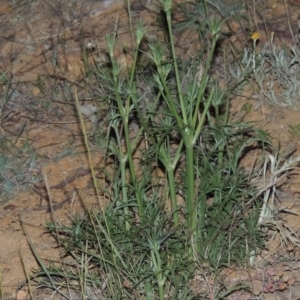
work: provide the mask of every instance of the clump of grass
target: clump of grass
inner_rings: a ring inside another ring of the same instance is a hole
[[[37,158],[28,140],[24,139],[21,142],[21,136],[24,131],[25,125],[19,127],[19,131],[13,136],[2,127],[2,134],[0,138],[0,194],[1,196],[0,205],[4,204],[10,200],[18,193],[22,192],[31,184],[38,182],[40,179],[38,175],[39,170]],[[0,127],[4,123],[9,121],[13,114],[11,110],[7,108],[13,93],[13,90],[11,86],[11,78],[4,73],[0,77],[0,81],[5,85],[5,89],[1,92],[0,111]]]
[[[27,189],[30,185],[40,181],[38,174],[39,173],[39,169],[36,156],[28,143],[25,143],[21,146],[16,146],[9,138],[3,137],[0,140],[0,147],[2,150],[0,157],[0,181],[1,199],[0,204],[2,205],[13,198],[17,194]]]
[[[101,195],[112,202],[101,211],[89,210],[85,216],[72,216],[72,226],[48,224],[49,231],[58,239],[67,256],[72,256],[77,265],[68,264],[62,269],[54,265],[45,272],[37,272],[33,278],[42,286],[53,286],[56,291],[71,299],[67,291],[79,290],[84,299],[194,299],[188,283],[195,274],[198,266],[204,263],[214,270],[232,264],[245,264],[264,244],[264,233],[259,220],[263,204],[262,193],[258,194],[251,182],[251,176],[240,167],[240,161],[249,150],[261,148],[263,153],[270,145],[266,134],[245,123],[230,124],[228,120],[230,90],[222,90],[210,72],[223,21],[217,18],[205,20],[212,38],[207,46],[206,63],[201,63],[201,56],[181,64],[177,58],[173,38],[173,28],[171,24],[172,0],[165,0],[163,4],[168,32],[169,44],[150,43],[148,56],[152,62],[147,69],[138,67],[139,47],[146,33],[146,29],[141,22],[137,25],[133,64],[128,69],[118,64],[114,56],[115,36],[106,36],[110,61],[110,67],[100,66],[93,71],[99,87],[109,104],[107,131],[107,161],[113,162],[111,170],[102,172],[109,189],[100,186],[91,166],[95,187],[101,203]],[[89,157],[90,151],[83,121],[82,128]],[[154,179],[153,174],[159,170],[164,176],[161,181]],[[79,116],[82,119],[77,101]]]
[[[166,293],[171,298],[181,293],[186,300],[191,293],[187,284],[194,272],[193,264],[187,264],[189,259],[186,247],[186,235],[172,228],[171,219],[167,217],[163,209],[158,205],[159,199],[149,199],[145,197],[144,203],[147,207],[144,217],[133,225],[130,230],[125,230],[124,225],[125,220],[123,210],[111,206],[103,212],[91,211],[83,218],[74,216],[72,227],[59,226],[58,230],[62,236],[60,240],[66,253],[71,255],[78,261],[85,261],[81,276],[86,278],[87,286],[91,287],[92,282],[96,290],[102,288],[105,282],[105,286],[101,291],[104,298],[121,299],[138,299],[142,297],[149,299],[155,299],[158,294],[161,300]],[[55,286],[66,288],[66,280],[70,279],[76,270],[70,265],[63,273],[58,273],[53,270],[49,269],[49,273],[54,274],[53,278],[59,282]],[[48,229],[56,236],[54,226],[49,224]]]
[[[261,49],[256,48],[257,41],[254,40],[253,47],[245,47],[241,60],[237,63],[237,67],[231,72],[236,77],[242,76],[246,74],[249,78],[248,83],[252,84],[254,91],[256,91],[261,99],[271,105],[286,107],[293,109],[299,109],[298,99],[300,95],[300,86],[299,82],[300,76],[300,54],[299,49],[295,46],[277,46],[272,37],[269,43]]]

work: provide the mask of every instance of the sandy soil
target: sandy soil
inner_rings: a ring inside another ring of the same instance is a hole
[[[82,49],[90,49],[88,60],[106,63],[107,57],[104,35],[117,31],[119,40],[114,54],[123,65],[130,65],[132,58],[131,50],[124,53],[124,44],[132,50],[132,44],[128,15],[123,1],[116,1],[112,4],[107,1],[54,1],[50,2],[36,1],[15,1],[10,2],[0,1],[0,21],[1,27],[0,44],[1,54],[0,69],[13,75],[14,92],[7,107],[9,114],[0,123],[1,135],[14,139],[18,136],[17,145],[22,146],[27,140],[38,158],[37,163],[28,171],[41,177],[40,181],[20,190],[14,198],[7,201],[1,198],[0,215],[0,271],[2,288],[6,299],[22,298],[24,294],[16,294],[17,287],[25,280],[25,270],[29,272],[38,265],[29,247],[25,232],[30,238],[42,258],[48,260],[59,259],[59,250],[54,240],[45,233],[44,227],[45,221],[56,220],[68,223],[70,214],[74,212],[83,213],[85,204],[90,207],[99,205],[95,199],[87,160],[82,141],[80,128],[74,105],[59,98],[55,91],[61,92],[63,88],[58,81],[65,79],[80,86],[80,80],[84,67],[82,56]],[[260,266],[252,270],[224,270],[224,279],[231,285],[238,278],[243,278],[252,284],[255,294],[268,299],[300,299],[300,250],[295,247],[281,247],[278,237],[269,242],[269,250],[262,253],[261,259],[269,262],[268,266]],[[300,1],[280,1],[272,0],[261,3],[256,7],[249,7],[256,19],[256,24],[249,24],[232,19],[229,23],[232,34],[224,42],[224,47],[229,44],[241,47],[248,42],[250,30],[259,30],[261,34],[261,46],[269,40],[268,32],[275,32],[276,43],[292,44],[293,40],[291,32],[296,36],[298,31],[297,20],[300,10]],[[255,121],[256,125],[270,133],[275,143],[279,143],[282,150],[295,147],[294,157],[300,153],[299,137],[290,134],[290,124],[299,124],[299,112],[284,108],[272,107],[257,99],[251,91],[245,90],[242,97],[232,98],[231,109],[231,119],[241,118],[242,107],[247,103],[253,105],[251,111],[242,115],[243,121]],[[299,184],[300,180],[299,173],[295,172],[281,188],[282,196],[281,205],[292,210],[294,214],[282,214],[281,218],[297,233],[300,228]],[[158,38],[162,38],[162,32],[155,30],[155,16],[158,8],[152,2],[137,0],[132,2],[132,23],[134,27],[140,17],[148,27],[149,41],[154,31]],[[182,58],[195,55],[203,45],[198,44],[195,35],[189,35],[185,30],[176,34],[176,48]],[[102,166],[101,151],[96,146],[92,154],[96,169]],[[250,299],[248,295],[238,294],[235,299]],[[289,262],[280,262],[279,257],[289,257]],[[174,14],[174,22],[180,20],[181,14]],[[84,90],[79,88],[79,95],[84,99],[85,95]],[[51,198],[52,212],[50,211],[47,194]],[[91,123],[86,119],[87,126],[91,131]],[[38,83],[42,82],[44,88],[42,92]],[[194,284],[200,286],[201,282],[196,280]],[[5,91],[5,85],[0,85],[1,90]],[[49,186],[48,193],[45,185]],[[24,128],[20,136],[20,129]]]

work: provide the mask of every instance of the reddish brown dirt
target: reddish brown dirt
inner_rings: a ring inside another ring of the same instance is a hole
[[[42,259],[59,259],[59,250],[55,241],[46,234],[44,228],[45,221],[56,220],[68,223],[70,213],[77,212],[82,213],[84,206],[98,206],[91,181],[88,163],[82,142],[81,131],[74,107],[54,101],[48,108],[22,106],[25,101],[16,99],[11,108],[13,116],[1,124],[1,134],[9,137],[7,129],[14,133],[21,124],[26,123],[26,129],[19,140],[18,146],[28,139],[39,159],[37,173],[45,175],[42,182],[19,194],[14,199],[0,206],[0,280],[4,293],[4,299],[12,299],[16,297],[16,289],[25,278],[24,268],[29,272],[38,265],[28,245],[24,228]],[[115,53],[119,61],[129,65],[133,57],[131,52],[124,54],[124,44],[132,48],[128,16],[122,0],[102,11],[101,2],[88,1],[84,3],[73,1],[53,1],[49,4],[38,0],[24,6],[22,1],[5,2],[0,0],[1,48],[1,69],[13,73],[13,83],[20,83],[17,89],[23,98],[37,99],[42,104],[46,96],[51,98],[52,84],[46,85],[44,94],[37,87],[37,80],[42,76],[52,76],[51,80],[58,78],[66,78],[70,81],[76,81],[83,71],[82,50],[92,45],[93,50],[89,54],[89,61],[97,60],[105,63],[107,56],[104,35],[117,32],[119,37]],[[269,250],[262,253],[254,270],[224,270],[222,279],[230,286],[238,280],[244,280],[252,285],[255,296],[263,295],[264,299],[300,299],[299,249],[288,245],[280,246],[280,241],[277,237],[269,242]],[[269,132],[275,142],[280,143],[282,150],[295,146],[296,151],[293,155],[300,155],[299,139],[291,135],[289,126],[299,124],[299,112],[281,108],[271,107],[254,99],[250,91],[245,90],[243,98],[232,99],[231,110],[232,119],[241,118],[245,121],[256,121],[259,127]],[[269,39],[268,32],[274,32],[277,43],[292,43],[292,38],[287,19],[287,10],[292,31],[297,32],[297,20],[299,13],[299,1],[282,1],[270,0],[260,4],[258,8],[248,7],[257,23],[252,25],[252,29],[261,31],[261,44]],[[299,211],[299,172],[294,174],[282,187],[281,206],[292,210],[294,214],[280,214],[281,218],[297,233],[300,228]],[[134,27],[137,19],[142,18],[148,27],[148,40],[155,31],[155,5],[146,6],[147,1],[132,1],[132,22]],[[183,56],[196,54],[201,47],[187,32],[182,32],[176,36],[177,51]],[[247,42],[250,25],[231,20],[230,27],[233,31],[232,37],[224,42],[242,46]],[[207,284],[213,290],[213,279],[205,283],[195,277],[195,289],[207,288]],[[55,158],[69,146],[71,140],[74,155],[67,155],[57,162]],[[101,151],[94,150],[93,158],[96,169],[101,167]],[[49,195],[52,203],[52,213],[47,200],[45,184],[50,186]],[[247,103],[253,106],[249,113],[243,112],[242,107]],[[248,294],[237,294],[234,299],[250,299]],[[279,257],[288,257],[290,262],[280,263]],[[19,293],[17,298],[21,300],[24,295]],[[161,32],[156,32],[157,36],[162,37]],[[90,125],[87,119],[85,124]]]

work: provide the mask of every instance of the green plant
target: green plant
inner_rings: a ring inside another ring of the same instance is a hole
[[[266,100],[268,104],[298,109],[299,105],[297,101],[300,94],[300,89],[299,80],[300,76],[299,61],[300,53],[297,47],[293,46],[276,46],[271,39],[270,44],[259,50],[256,46],[256,41],[254,41],[254,47],[246,47],[242,57],[231,72],[235,78],[248,74],[250,82],[261,99]]]
[[[243,105],[242,110],[246,112],[246,114],[249,114],[252,110],[252,105],[249,103],[247,103]]]
[[[182,21],[175,25],[175,29],[190,28],[199,30],[196,26],[200,26],[200,35],[205,32],[205,22],[202,23],[201,21],[209,16],[221,16],[223,20],[239,16],[239,18],[247,18],[243,14],[243,10],[245,7],[245,3],[238,1],[231,1],[230,3],[218,0],[213,0],[209,1],[205,0],[196,0],[198,1],[183,2],[179,4],[181,10],[185,17]]]
[[[4,73],[0,79],[5,85],[5,89],[1,92],[0,111],[0,125],[2,128],[3,132],[0,138],[0,196],[1,194],[0,206],[6,203],[10,200],[18,193],[22,192],[31,184],[38,182],[40,179],[38,175],[39,169],[36,156],[30,144],[28,138],[21,142],[21,136],[24,131],[25,125],[20,126],[16,133],[14,135],[9,131],[9,136],[7,136],[6,127],[2,125],[8,121],[13,114],[11,110],[8,106],[14,92],[11,85],[11,78],[7,77]]]
[[[298,125],[289,125],[290,130],[289,131],[290,134],[295,138],[299,138],[300,136],[300,124],[296,124]]]
[[[124,229],[124,216],[121,209],[111,207],[104,212],[91,211],[83,218],[73,216],[73,226],[69,228],[64,226],[57,226],[61,237],[60,241],[67,254],[71,254],[77,261],[85,261],[85,267],[77,271],[71,265],[59,272],[54,268],[47,270],[56,283],[57,291],[61,288],[67,288],[66,282],[72,278],[79,281],[79,278],[86,278],[87,286],[91,287],[91,282],[99,289],[103,286],[102,294],[105,299],[139,299],[144,297],[148,299],[155,299],[159,294],[159,299],[163,299],[167,292],[170,299],[175,299],[179,291],[187,300],[190,293],[188,283],[194,271],[192,264],[188,263],[188,256],[185,246],[185,235],[181,235],[170,228],[168,233],[165,229],[171,225],[171,221],[165,215],[164,210],[157,205],[158,199],[145,199],[146,210],[145,216],[129,230]],[[57,237],[55,227],[50,223],[48,227],[52,234]],[[46,279],[38,280],[39,284],[48,285]],[[81,276],[75,278],[75,273]],[[37,273],[36,278],[41,274]]]
[[[1,155],[0,156],[0,181],[1,199],[0,203],[2,205],[13,198],[16,194],[21,192],[25,190],[29,185],[40,181],[39,173],[39,169],[36,156],[33,151],[29,143],[25,142],[22,146],[18,147],[6,137],[2,137],[0,140]]]
[[[188,284],[198,264],[207,263],[214,270],[232,263],[244,263],[256,250],[264,246],[264,233],[261,229],[259,219],[262,203],[249,179],[249,174],[239,166],[243,157],[251,149],[262,149],[262,155],[269,144],[267,135],[245,123],[229,124],[229,97],[232,90],[222,90],[210,72],[223,21],[218,18],[206,18],[206,26],[212,39],[208,41],[205,66],[201,56],[186,62],[179,62],[176,52],[171,21],[172,0],[165,0],[163,4],[168,32],[169,44],[150,43],[148,55],[152,63],[148,68],[139,69],[138,62],[141,43],[146,33],[145,27],[139,22],[136,30],[133,63],[128,70],[118,64],[114,51],[116,36],[106,36],[110,61],[109,68],[101,66],[93,70],[99,89],[109,103],[107,130],[107,162],[112,167],[102,173],[110,189],[101,187],[94,173],[87,136],[75,90],[75,99],[100,206],[102,196],[112,202],[100,212],[89,210],[84,217],[72,216],[73,226],[47,224],[48,228],[64,248],[66,255],[71,255],[80,267],[67,266],[62,270],[54,266],[47,271],[47,275],[55,285],[56,291],[66,294],[65,289],[81,289],[83,299],[92,293],[96,295],[96,290],[106,299],[193,299]],[[49,286],[49,280],[44,280],[45,271],[35,273],[34,278],[41,284]],[[165,175],[161,182],[152,176],[157,169]]]

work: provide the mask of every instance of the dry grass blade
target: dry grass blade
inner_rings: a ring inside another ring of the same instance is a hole
[[[50,191],[50,187],[49,187],[47,174],[43,170],[43,176],[47,192],[49,203],[50,210],[51,214],[51,218],[54,225],[55,225],[57,241],[60,248],[61,248],[61,242],[60,244],[59,233],[56,224],[56,220],[54,215],[53,204],[52,197]]]

